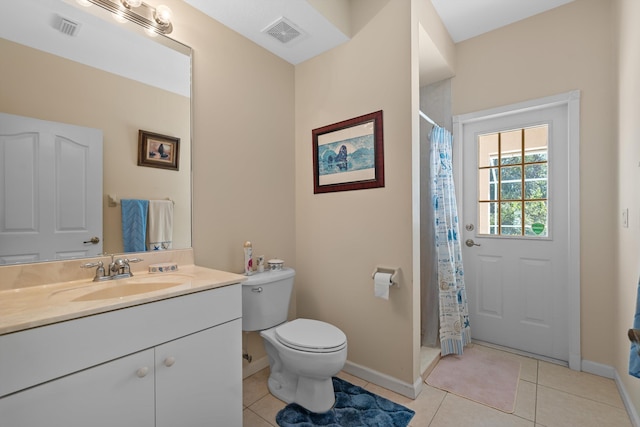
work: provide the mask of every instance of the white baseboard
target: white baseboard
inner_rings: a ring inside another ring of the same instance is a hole
[[[403,382],[395,378],[355,363],[347,361],[343,369],[345,372],[382,387],[412,399],[416,399],[422,390],[422,378],[419,376],[413,384]]]
[[[265,355],[261,358],[251,362],[247,362],[243,360],[243,379],[244,379],[252,375],[269,366],[268,356]]]
[[[400,381],[395,378],[349,361],[347,361],[343,369],[346,372],[357,377],[407,397],[414,399],[419,395],[422,390],[422,378],[420,377],[412,384],[407,383]],[[249,363],[244,360],[243,367],[243,380],[269,366],[268,355]]]
[[[628,415],[634,427],[640,427],[640,418],[632,401],[626,390],[618,373],[614,369],[615,378],[614,378]]]
[[[626,389],[616,369],[611,366],[585,360],[582,360],[582,371],[608,378],[613,379],[615,382],[628,415],[634,427],[640,427],[640,418],[632,401],[626,390]]]
[[[616,370],[611,366],[598,363],[586,360],[582,360],[582,365],[581,363],[582,371],[610,379],[614,379],[616,374]]]

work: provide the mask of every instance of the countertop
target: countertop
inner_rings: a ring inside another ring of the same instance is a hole
[[[0,291],[0,335],[110,311],[147,303],[173,297],[225,286],[245,281],[247,276],[191,265],[179,265],[178,271],[169,273],[135,273],[131,279],[120,279],[103,282],[95,282],[85,279]],[[134,286],[160,284],[166,281],[176,283],[172,287],[124,296],[91,298],[94,292],[108,293],[116,287]]]

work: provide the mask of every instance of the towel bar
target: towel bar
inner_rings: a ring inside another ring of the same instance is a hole
[[[110,194],[108,194],[107,197],[108,207],[115,207],[119,204],[119,200],[117,196]],[[174,201],[170,198],[166,198],[166,200],[172,201],[172,202],[175,207],[175,201]]]

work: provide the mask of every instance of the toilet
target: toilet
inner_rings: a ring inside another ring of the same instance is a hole
[[[287,317],[295,273],[294,269],[285,269],[268,271],[248,276],[248,280],[242,284],[242,330],[247,331],[260,331],[269,360],[270,374],[267,387],[274,396],[287,403],[296,403],[312,412],[318,413],[325,412],[333,407],[335,400],[332,377],[342,370],[346,361],[347,353],[347,336],[338,328],[328,323],[316,320],[299,318],[288,322]]]

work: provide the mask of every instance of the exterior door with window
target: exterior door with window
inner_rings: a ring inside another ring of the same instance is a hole
[[[463,255],[472,335],[474,339],[564,361],[569,361],[568,293],[569,191],[568,109],[565,104],[467,122],[462,125],[462,162],[463,170],[461,232],[464,237]]]

